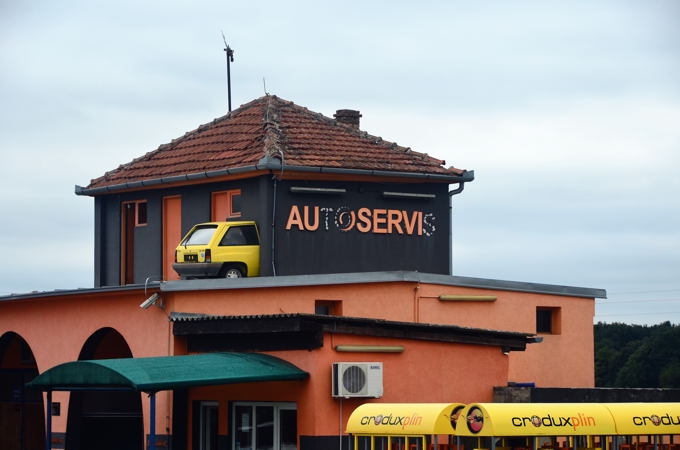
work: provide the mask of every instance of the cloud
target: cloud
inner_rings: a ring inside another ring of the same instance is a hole
[[[677,25],[680,3],[670,0],[548,3],[539,1],[425,2],[382,1],[329,4],[309,0],[296,3],[152,2],[115,1],[9,2],[0,4],[0,135],[4,173],[0,180],[3,236],[13,244],[0,268],[0,290],[14,292],[91,285],[93,201],[73,194],[74,184],[81,185],[227,112],[226,68],[221,31],[236,52],[231,75],[234,108],[268,92],[331,117],[337,108],[361,109],[363,130],[475,172],[476,179],[453,199],[454,272],[461,275],[606,288],[611,297],[597,306],[632,310],[659,288],[670,292],[661,306],[673,311],[672,320],[680,320],[679,245],[680,178],[674,174],[680,162],[680,58],[680,29]],[[61,263],[57,268],[44,263],[46,254]],[[645,318],[638,307],[638,316],[607,316],[632,320]],[[78,256],[64,257],[71,247]],[[48,220],[50,233],[40,227]]]

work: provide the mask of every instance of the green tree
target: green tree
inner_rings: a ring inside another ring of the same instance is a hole
[[[672,325],[669,321],[655,326],[647,326],[620,324],[596,324],[594,329],[595,341],[595,355],[596,385],[600,387],[632,387],[647,388],[680,387],[680,326]]]

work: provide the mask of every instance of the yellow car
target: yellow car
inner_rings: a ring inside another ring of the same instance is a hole
[[[209,222],[195,225],[180,242],[175,251],[175,262],[172,267],[183,278],[211,278],[222,277],[229,278],[252,277],[259,276],[260,270],[260,252],[259,235],[256,223],[252,221],[230,221],[226,222]]]

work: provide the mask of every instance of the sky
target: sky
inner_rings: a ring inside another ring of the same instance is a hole
[[[0,262],[0,295],[94,287],[94,199],[75,195],[74,189],[228,112],[226,60],[222,32],[235,56],[230,66],[232,109],[269,93],[331,118],[337,109],[360,110],[362,131],[444,160],[450,166],[475,171],[475,180],[453,199],[453,275],[603,289],[608,298],[596,300],[595,322],[653,325],[666,321],[680,325],[680,2],[673,0],[581,0],[355,1],[172,1],[0,0],[0,146],[3,174],[0,178],[0,232],[5,243]]]

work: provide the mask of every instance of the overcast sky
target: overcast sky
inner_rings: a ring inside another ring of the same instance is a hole
[[[265,91],[330,117],[342,107],[362,111],[362,130],[475,172],[475,180],[454,198],[453,255],[455,275],[606,289],[609,298],[597,300],[595,321],[653,324],[668,320],[680,324],[680,4],[673,0],[467,1],[224,1],[48,1],[0,0],[0,148],[3,160],[0,228],[4,242],[0,264],[0,295],[93,286],[93,198],[76,196],[73,189],[227,112],[226,66],[222,31],[235,54],[231,68],[233,109],[263,95]]]

